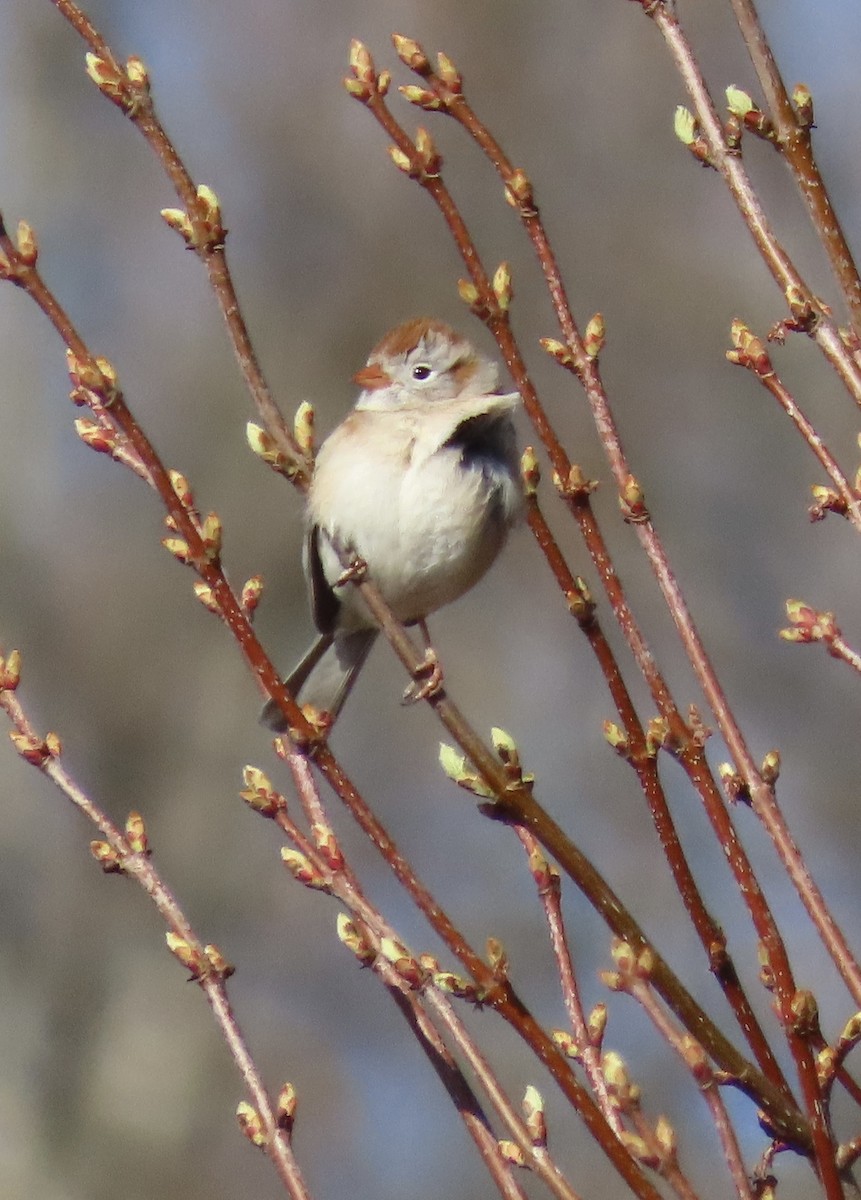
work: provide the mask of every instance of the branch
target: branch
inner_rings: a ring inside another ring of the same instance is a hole
[[[861,282],[852,254],[815,159],[812,147],[813,103],[804,85],[799,85],[796,92],[799,109],[791,102],[752,0],[730,0],[769,109],[776,135],[773,143],[783,156],[799,187],[814,228],[823,244],[832,270],[847,306],[855,336],[861,338]]]
[[[11,739],[21,758],[42,772],[98,830],[104,840],[91,843],[92,852],[107,873],[120,873],[134,880],[145,891],[168,927],[168,946],[202,990],[236,1066],[242,1076],[253,1105],[239,1106],[240,1124],[251,1141],[267,1153],[287,1193],[294,1200],[311,1200],[290,1143],[291,1139],[293,1096],[290,1084],[281,1093],[292,1098],[287,1106],[276,1107],[269,1097],[230,1004],[225,983],[234,970],[215,946],[203,944],[153,863],[144,824],[138,813],[131,814],[123,833],[75,781],[62,764],[60,740],[52,732],[41,738],[35,731],[16,696],[21,662],[16,653],[0,661],[0,705],[12,723]]]

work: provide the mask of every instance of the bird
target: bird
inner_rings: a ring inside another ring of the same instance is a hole
[[[404,694],[405,702],[421,698],[440,685],[441,675],[426,626],[426,617],[463,595],[482,578],[498,556],[524,505],[513,418],[520,394],[500,390],[498,366],[442,320],[422,317],[399,324],[380,340],[352,381],[361,389],[353,409],[320,446],[307,496],[303,562],[317,638],[284,682],[294,698],[335,722],[378,635],[378,628],[344,564],[351,555],[403,624],[421,626],[431,678],[424,690],[415,683]],[[271,699],[262,712],[262,723],[278,733],[288,726],[279,706]]]

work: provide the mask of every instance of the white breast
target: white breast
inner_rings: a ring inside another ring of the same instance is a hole
[[[418,439],[407,413],[353,413],[321,447],[309,499],[309,519],[367,562],[370,575],[400,620],[421,618],[459,597],[478,581],[495,559],[520,508],[521,494],[513,463],[503,470],[477,460],[464,461],[461,447],[429,443],[426,435]],[[349,587],[339,590],[347,626],[368,623],[358,593]],[[320,546],[325,575],[332,583],[343,571],[331,547]],[[426,420],[421,433],[429,433]]]

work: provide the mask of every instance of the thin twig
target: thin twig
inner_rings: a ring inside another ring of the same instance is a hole
[[[807,329],[856,402],[861,405],[861,368],[843,342],[837,328],[799,272],[774,233],[761,202],[739,155],[727,146],[722,125],[693,51],[671,6],[662,0],[646,9],[660,31],[689,94],[708,146],[709,159],[720,172],[765,264],[790,305],[802,299],[811,315]]]
[[[488,314],[486,320],[497,337],[535,427],[551,454],[557,475],[567,480],[571,473],[557,464],[568,462],[532,388],[511,332],[504,307],[500,306],[455,203],[439,177],[439,159],[425,133],[414,144],[388,111],[371,58],[361,46],[353,58],[364,58],[356,79],[363,90],[354,92],[395,141],[402,167],[437,201],[472,278],[478,302]],[[644,509],[631,517],[639,534],[647,528],[646,546],[670,608],[683,637],[694,668],[707,682],[727,720],[745,745],[713,671],[661,545]],[[578,478],[562,490],[581,527],[605,588],[619,587],[611,602],[628,640],[636,645],[635,656],[650,683],[661,679],[627,607],[588,504],[588,490]],[[733,837],[731,861],[760,937],[767,946],[784,1009],[788,1013],[795,990],[789,960],[774,919],[737,838]],[[586,352],[568,308],[560,317],[564,328],[570,328],[577,345],[577,373],[591,380],[601,407],[596,419],[601,436],[621,454],[621,447],[594,360]],[[544,842],[537,826],[532,826],[540,840],[566,869],[583,872],[572,876],[592,902],[600,904],[592,887],[598,880],[583,877],[592,869],[569,843],[558,857],[564,836],[554,825],[553,842]],[[693,762],[713,824],[726,824],[719,792],[713,779],[707,780],[708,767],[700,749]],[[666,689],[662,686],[660,707],[671,715],[672,733],[682,741],[691,741]],[[514,172],[492,139],[486,146],[488,156],[509,178],[509,188],[515,185]],[[785,1021],[794,1053],[808,1070],[811,1064],[809,1049],[791,1035],[791,1022]],[[677,989],[674,1009],[684,1021],[691,1019],[690,996]],[[532,220],[532,208],[524,203],[523,217],[551,254],[543,227]],[[436,709],[449,729],[461,728],[460,746],[467,737],[451,710]],[[551,262],[557,287],[553,300],[564,300],[564,288],[554,258],[543,262],[548,269]],[[437,86],[427,58],[418,47],[421,65],[412,67]],[[599,909],[611,925],[619,902],[617,898]],[[463,103],[459,84],[444,88],[462,109]],[[471,750],[468,755],[486,779],[484,766]],[[418,44],[398,37],[395,42],[412,47]],[[517,803],[533,804],[532,797],[518,797]],[[399,51],[406,62],[413,56],[403,49]],[[695,752],[689,746],[688,761]],[[626,483],[637,483],[630,475]],[[575,357],[574,341],[570,353]]]
[[[461,1052],[507,1131],[520,1148],[527,1163],[559,1200],[577,1200],[577,1196],[546,1149],[533,1144],[530,1134],[488,1062],[432,976],[437,965],[420,960],[425,976],[417,971],[420,981],[411,978],[407,988],[403,975],[396,978],[387,959],[379,953],[371,964],[387,985],[410,999],[410,1023],[423,1021],[423,1046],[448,1091],[457,1101],[462,1118],[480,1113],[480,1105],[447,1049],[427,1023],[429,1015],[417,1005],[415,993],[409,988],[420,988],[424,1004],[433,1009],[437,1019],[446,1030],[454,1046]],[[396,932],[368,900],[355,875],[340,852],[314,778],[306,758],[284,745],[280,754],[289,767],[305,814],[318,839],[323,832],[328,855],[314,847],[289,816],[285,802],[273,792],[266,795],[277,805],[271,815],[312,866],[316,878],[308,886],[321,887],[339,899],[379,944],[385,939],[398,941]],[[484,1138],[475,1123],[468,1125],[471,1136],[480,1141],[484,1158]],[[486,1118],[480,1123],[489,1128]]]
[[[594,607],[582,581],[575,580],[568,569],[535,496],[527,496],[527,519],[552,568],[569,605],[598,660],[624,727],[626,738],[624,756],[636,773],[676,886],[706,954],[710,969],[718,980],[762,1070],[790,1097],[791,1091],[741,984],[735,966],[727,949],[725,933],[707,910],[680,842],[659,775],[656,752],[648,752],[645,734],[623,680],[617,660],[595,616]]]
[[[201,238],[193,246],[207,268],[211,284],[227,327],[236,358],[252,400],[266,428],[292,467],[292,473],[300,487],[308,481],[308,464],[274,400],[259,363],[241,311],[227,262],[224,244],[225,231],[221,229],[221,238]],[[108,85],[97,84],[124,112],[148,143],[168,175],[189,216],[195,215],[199,202],[199,194],[189,171],[157,117],[149,95],[148,82],[136,87],[103,37],[73,0],[52,0],[58,10],[89,47],[92,54],[109,67]]]
[[[829,198],[828,191],[813,154],[811,133],[812,123],[802,121],[788,94],[764,31],[753,0],[730,0],[770,112],[776,133],[775,144],[782,154],[794,176],[806,205],[814,228],[826,251],[831,268],[843,295],[856,336],[861,337],[861,282],[850,248]]]
[[[0,692],[0,705],[9,718],[17,735],[16,746],[24,759],[47,776],[67,799],[96,827],[110,848],[113,858],[108,868],[133,878],[150,898],[171,932],[179,937],[202,968],[198,971],[192,968],[192,977],[201,987],[236,1066],[241,1074],[255,1109],[265,1127],[266,1135],[263,1146],[288,1194],[295,1200],[310,1200],[310,1195],[293,1152],[288,1132],[280,1126],[273,1105],[230,1005],[225,982],[230,970],[217,955],[215,966],[212,961],[214,947],[204,945],[193,929],[175,897],[161,877],[146,849],[134,850],[129,840],[66,770],[51,741],[37,736],[14,691],[4,687]]]
[[[631,973],[620,972],[617,978],[618,985],[639,1003],[650,1018],[664,1041],[673,1048],[692,1075],[709,1109],[724,1155],[739,1200],[755,1200],[737,1137],[711,1068],[702,1049],[674,1026],[650,989],[647,978],[637,977],[635,966]]]
[[[861,502],[855,488],[851,486],[832,455],[811,423],[777,374],[765,342],[754,334],[742,320],[736,318],[731,325],[733,348],[725,354],[728,360],[751,371],[767,391],[772,395],[791,419],[802,438],[806,442],[833,484],[834,490],[820,489],[824,494],[823,498],[810,512],[814,519],[824,517],[826,509],[838,512],[851,521],[857,531],[861,531]],[[771,336],[783,337],[782,327],[778,326]]]
[[[556,961],[564,1005],[583,1067],[599,1106],[617,1136],[621,1137],[623,1129],[618,1110],[611,1101],[601,1067],[600,1050],[593,1042],[575,974],[562,912],[559,874],[541,854],[537,841],[532,834],[522,827],[515,827],[515,831],[527,854],[530,870],[536,883],[548,926],[553,954]]]
[[[840,499],[842,510],[857,532],[861,532],[861,506],[858,496],[811,422],[777,374],[773,370],[770,374],[758,375],[759,380],[788,415],[830,479]]]

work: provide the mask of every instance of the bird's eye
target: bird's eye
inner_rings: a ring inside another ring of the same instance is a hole
[[[429,378],[432,373],[432,368],[426,364],[419,364],[412,368],[412,378],[418,381],[423,381]]]

